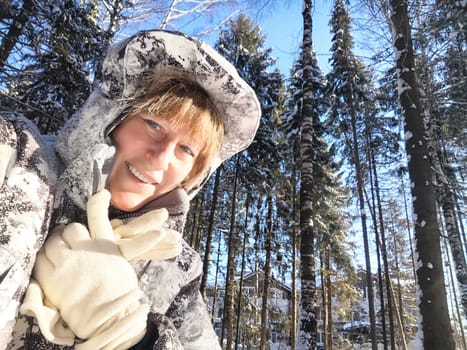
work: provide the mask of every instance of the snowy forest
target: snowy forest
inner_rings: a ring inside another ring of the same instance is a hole
[[[315,1],[299,0],[303,27],[301,44],[291,68],[280,72],[260,24],[253,19],[280,9],[284,2],[277,0],[0,0],[0,109],[20,112],[36,123],[44,135],[54,135],[100,82],[100,64],[110,44],[133,33],[138,24],[150,22],[153,28],[184,31],[210,43],[236,67],[243,78],[254,88],[262,107],[261,125],[252,146],[219,167],[192,203],[184,235],[186,241],[199,251],[204,262],[202,289],[224,349],[393,349],[467,350],[466,180],[467,38],[467,2],[459,0],[329,0],[330,70],[325,74],[320,68],[312,39]],[[286,312],[272,306],[279,285],[288,291]],[[245,276],[261,270],[261,288],[246,288]],[[372,55],[358,56],[354,38],[364,36]]]

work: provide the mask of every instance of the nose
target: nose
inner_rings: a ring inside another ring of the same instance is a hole
[[[148,150],[146,154],[146,158],[150,163],[153,170],[167,170],[172,160],[175,155],[175,146],[172,142],[162,141],[154,145]]]

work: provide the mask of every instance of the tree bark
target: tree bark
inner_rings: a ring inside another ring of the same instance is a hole
[[[398,78],[399,98],[403,113],[409,172],[412,184],[411,188],[413,203],[416,250],[418,257],[417,281],[420,289],[419,307],[422,318],[423,345],[425,349],[440,350],[454,350],[454,343],[451,329],[447,304],[440,243],[440,234],[436,211],[436,201],[435,190],[432,182],[433,176],[429,159],[427,139],[420,100],[420,92],[415,71],[415,63],[406,0],[391,0],[392,14],[391,19],[393,27],[394,43]]]
[[[377,269],[378,281],[378,291],[380,303],[381,323],[383,343],[383,350],[387,350],[388,347],[386,323],[386,308],[384,298],[384,285],[383,270],[381,266],[381,252],[380,235],[378,229],[378,223],[376,217],[376,202],[373,176],[372,167],[374,166],[371,161],[369,172],[370,181],[371,199],[371,205],[369,197],[367,199],[373,224],[375,234],[376,246]],[[370,160],[371,158],[372,150],[368,150],[367,155]],[[370,141],[369,136],[366,141]]]
[[[325,337],[326,341],[325,350],[333,350],[333,332],[334,326],[333,328],[332,305],[332,290],[331,273],[330,275],[331,270],[330,253],[329,248],[326,248],[325,257],[325,270],[326,272],[324,280],[326,287],[326,321],[325,328],[326,326]]]
[[[200,196],[192,203],[192,213],[190,225],[189,239],[189,243],[196,251],[200,251],[201,237],[199,218],[202,216],[201,209],[204,206],[199,203],[204,202],[204,198]]]
[[[401,337],[399,338],[403,338],[406,339],[405,331],[404,320],[403,316],[404,312],[402,297],[402,292],[400,280],[400,276],[399,255],[399,250],[397,242],[395,235],[393,235],[394,253],[394,260],[396,271],[398,299],[397,301],[398,303],[398,318],[399,326],[401,330]],[[397,311],[397,306],[395,303],[395,305]]]
[[[386,246],[385,227],[381,197],[380,192],[378,175],[376,161],[374,154],[372,150],[370,150],[370,159],[372,164],[373,178],[374,183],[377,202],[379,221],[380,229],[381,249],[383,261],[386,290],[388,315],[390,330],[391,349],[396,350],[395,337],[394,315],[393,308],[393,304],[391,296],[391,291],[390,282],[391,284],[388,259],[388,255]]]
[[[444,164],[440,167],[443,175],[437,178],[444,177],[437,182],[440,184],[439,195],[439,201],[442,212],[445,227],[452,256],[455,268],[455,272],[459,288],[461,299],[461,304],[464,312],[467,316],[467,266],[461,239],[461,236],[455,213],[455,196],[451,188],[456,182],[455,175],[449,165]],[[439,158],[440,162],[444,162],[446,160]]]
[[[215,220],[215,214],[217,206],[218,195],[220,179],[221,171],[221,166],[216,171],[215,175],[215,179],[213,193],[208,229],[206,233],[206,245],[204,254],[203,265],[203,272],[200,289],[201,294],[204,295],[205,290],[207,282],[207,278],[209,270],[209,265],[212,246],[212,239]]]
[[[265,244],[265,255],[264,273],[263,288],[261,310],[261,327],[260,346],[260,350],[266,350],[268,342],[267,332],[269,328],[268,325],[268,309],[269,291],[271,268],[272,235],[272,197],[270,194],[267,201],[268,209],[267,222]]]
[[[304,0],[302,16],[304,22],[302,47],[303,63],[303,91],[302,114],[301,145],[301,175],[300,198],[300,235],[301,239],[300,250],[300,266],[301,292],[299,330],[296,349],[305,350],[315,349],[317,339],[316,300],[315,261],[315,237],[313,221],[313,163],[315,159],[315,153],[313,149],[314,140],[313,113],[313,80],[311,68],[312,64],[312,0]]]
[[[353,161],[355,166],[355,170],[357,182],[357,190],[359,202],[360,215],[363,239],[366,273],[366,277],[368,305],[368,310],[370,322],[370,333],[372,348],[372,350],[377,350],[376,323],[376,315],[374,301],[373,279],[373,275],[371,270],[370,251],[367,224],[367,218],[365,206],[363,177],[358,145],[357,124],[353,98],[353,93],[350,91],[347,97],[347,102],[350,110],[352,139],[351,144],[351,149]]]
[[[233,341],[233,321],[234,307],[233,303],[235,282],[235,248],[234,239],[235,221],[237,186],[239,171],[239,157],[237,154],[235,165],[235,173],[233,189],[230,226],[228,241],[228,256],[227,269],[226,286],[224,304],[224,317],[225,327],[222,328],[222,336],[221,338],[222,344],[224,339],[224,332],[226,332],[226,350],[231,350]]]
[[[216,269],[215,274],[214,289],[213,302],[212,307],[212,311],[211,316],[213,322],[216,317],[216,310],[217,304],[216,306],[218,294],[218,286],[220,262],[221,250],[221,239],[218,240],[216,259],[216,265],[215,263]]]
[[[292,180],[292,215],[293,219],[292,234],[292,286],[291,309],[291,350],[296,350],[297,323],[297,289],[296,285],[297,267],[297,241],[296,224],[297,210],[296,205],[297,199],[296,186],[296,182]],[[297,175],[296,169],[294,166],[294,174],[292,179],[296,179]]]
[[[237,350],[239,345],[240,325],[241,314],[242,304],[242,299],[243,283],[244,273],[246,262],[246,248],[248,240],[248,231],[247,227],[248,221],[248,211],[250,203],[250,195],[248,192],[245,205],[246,211],[245,215],[244,234],[242,248],[242,255],[240,276],[238,298],[237,310],[236,314],[237,316],[236,325],[235,350]]]
[[[453,309],[455,309],[459,326],[462,342],[461,340],[462,348],[463,350],[467,350],[467,341],[464,330],[463,319],[460,310],[459,304],[456,295],[454,295],[453,302],[451,298],[451,303],[454,303]],[[449,273],[449,280],[452,290],[455,290],[456,286],[455,286],[453,273],[452,268],[452,263],[449,254],[447,254],[448,267]],[[446,252],[448,249],[447,245],[446,240],[443,240],[444,248]]]

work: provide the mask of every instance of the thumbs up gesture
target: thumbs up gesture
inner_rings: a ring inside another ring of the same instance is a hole
[[[138,286],[138,279],[132,267],[122,255],[121,250],[129,252],[135,256],[148,252],[147,243],[152,249],[154,241],[161,242],[146,232],[135,236],[133,241],[127,237],[115,239],[114,229],[108,219],[107,210],[110,199],[109,191],[104,190],[90,198],[87,209],[89,230],[83,225],[77,223],[56,227],[38,254],[32,280],[20,310],[24,314],[36,317],[42,333],[46,339],[56,344],[73,345],[76,336],[85,341],[75,346],[77,350],[126,349],[137,343],[146,333],[146,323],[149,307],[139,301],[142,294]],[[127,232],[133,226],[126,226],[126,231],[122,226],[121,231]]]

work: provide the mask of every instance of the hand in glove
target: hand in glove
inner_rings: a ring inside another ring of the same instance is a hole
[[[113,229],[113,233],[109,230],[103,230],[110,235],[107,237],[103,237],[100,231],[100,238],[106,238],[110,240],[115,240],[123,256],[128,260],[136,259],[159,260],[172,258],[180,254],[182,249],[181,240],[181,234],[176,231],[162,227],[168,217],[168,213],[166,209],[160,209],[151,211],[126,223],[118,219],[112,220],[111,224]],[[103,190],[90,198],[87,204],[87,209],[88,219],[100,224],[96,226],[108,225],[108,210],[110,194],[107,190]],[[91,230],[91,237],[95,239],[95,233]]]
[[[181,240],[181,234],[176,231],[165,228],[162,228],[163,223],[168,219],[168,213],[166,209],[160,209],[149,212],[126,223],[119,220],[112,220],[111,224],[113,228],[116,241],[123,256],[128,260],[134,259],[153,260],[159,260],[172,258],[180,254],[182,249]]]
[[[113,238],[113,230],[106,213],[91,211],[96,201],[109,203],[110,195],[107,191],[102,191],[91,198],[88,207],[88,221],[90,233],[83,225],[75,223],[57,229],[46,242],[37,257],[33,274],[34,280],[28,288],[21,312],[36,317],[44,337],[50,341],[58,344],[73,345],[75,335],[87,341],[75,347],[80,350],[115,349],[126,349],[137,343],[144,336],[149,307],[138,302],[141,296],[136,275],[130,264],[121,256],[119,248]]]

